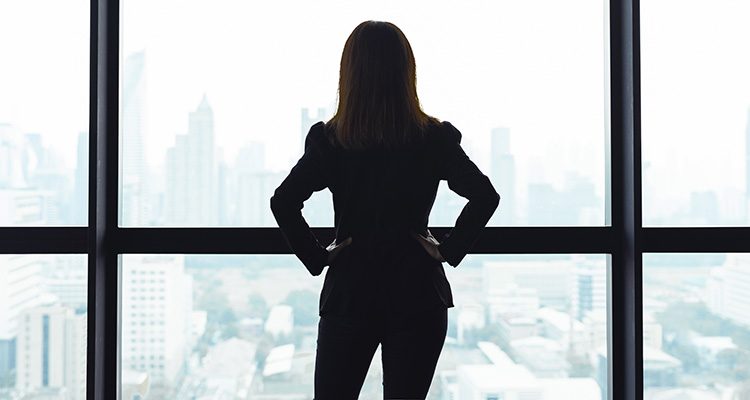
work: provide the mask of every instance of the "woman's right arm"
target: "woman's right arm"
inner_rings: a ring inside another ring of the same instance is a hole
[[[437,247],[444,260],[451,266],[456,267],[471,249],[489,220],[499,205],[500,196],[486,175],[482,173],[472,160],[466,154],[460,144],[462,136],[461,132],[448,122],[443,122],[448,138],[442,149],[441,178],[446,180],[450,189],[468,200],[458,217],[454,226]]]

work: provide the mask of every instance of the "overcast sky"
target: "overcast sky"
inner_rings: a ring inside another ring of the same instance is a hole
[[[604,142],[608,88],[606,70],[606,12],[603,1],[526,0],[522,1],[393,1],[371,2],[344,1],[122,0],[122,58],[140,49],[146,52],[147,99],[146,156],[151,165],[163,164],[165,149],[174,143],[175,134],[186,133],[188,114],[206,93],[215,113],[215,139],[231,163],[239,145],[258,140],[267,145],[267,167],[283,171],[299,156],[300,107],[334,107],[340,54],[349,32],[365,19],[389,20],[399,26],[409,38],[416,55],[419,93],[425,111],[455,124],[464,134],[466,151],[484,168],[488,168],[490,128],[509,126],[521,180],[560,182],[563,171],[576,170],[592,178],[601,191],[604,180]],[[740,0],[704,2],[671,0],[642,2],[642,43],[644,160],[652,159],[649,179],[656,185],[677,185],[668,193],[731,186],[744,190],[744,132],[750,100],[750,52],[745,51],[750,33],[750,3]],[[0,77],[0,121],[12,123],[24,131],[39,131],[73,161],[75,134],[87,129],[88,1],[12,0],[3,3],[0,17],[0,54],[4,55]]]

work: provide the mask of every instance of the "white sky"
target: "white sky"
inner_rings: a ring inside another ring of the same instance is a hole
[[[605,88],[605,2],[592,0],[417,1],[358,1],[122,0],[122,59],[141,48],[146,50],[147,100],[146,156],[150,164],[160,164],[175,135],[186,131],[188,115],[206,92],[215,113],[215,139],[231,162],[238,147],[249,141],[266,142],[268,168],[286,169],[300,154],[300,107],[334,106],[340,53],[349,32],[365,19],[389,20],[402,28],[413,46],[417,62],[419,94],[426,112],[454,123],[464,134],[466,151],[485,169],[489,167],[489,131],[494,126],[510,126],[512,152],[517,156],[519,181],[559,180],[565,170],[575,170],[590,176],[601,190],[604,179]],[[750,2],[737,0],[705,1],[642,1],[642,69],[644,160],[652,160],[648,178],[653,185],[670,185],[676,189],[660,192],[681,196],[692,190],[733,186],[744,190],[744,131],[750,100],[750,52],[745,51],[750,33]],[[10,122],[24,131],[38,131],[73,163],[76,132],[87,130],[88,68],[88,0],[5,0],[0,8],[0,111],[0,122]]]

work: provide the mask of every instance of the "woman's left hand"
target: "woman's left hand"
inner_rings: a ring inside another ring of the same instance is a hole
[[[414,237],[424,248],[430,256],[437,260],[441,262],[445,261],[439,251],[438,247],[440,243],[434,237],[429,230],[427,230],[428,236],[424,236],[415,232],[411,232],[412,237]]]

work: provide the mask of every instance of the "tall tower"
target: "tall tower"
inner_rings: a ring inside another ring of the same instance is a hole
[[[142,225],[145,221],[145,209],[147,202],[144,191],[145,169],[145,163],[143,147],[143,139],[145,135],[145,92],[146,84],[144,71],[145,67],[145,55],[143,50],[129,55],[124,63],[124,81],[122,91],[121,119],[122,123],[120,138],[121,155],[120,160],[120,180],[121,184],[120,197],[120,220],[123,225]]]
[[[218,182],[213,130],[214,122],[212,109],[205,94],[195,111],[189,113],[188,133],[184,135],[177,135],[175,145],[167,150],[166,213],[167,224],[180,226],[191,225],[215,225],[218,221]]]
[[[273,174],[264,170],[265,148],[262,142],[250,142],[239,149],[234,170],[236,172],[237,180],[236,192],[234,196],[236,203],[240,205],[233,214],[236,224],[243,226],[264,226],[268,224],[263,217],[270,213],[267,203],[275,188],[281,181],[283,177],[269,185],[263,185]],[[270,190],[265,188],[271,186]]]
[[[506,127],[498,127],[491,130],[491,178],[495,186],[501,197],[501,202],[497,212],[493,215],[490,224],[511,225],[517,220],[516,209],[516,195],[515,191],[516,183],[515,159],[510,150],[510,130]]]
[[[188,137],[191,157],[188,161],[190,174],[189,197],[193,197],[190,206],[190,215],[199,220],[198,223],[202,225],[216,225],[218,218],[218,211],[217,207],[218,191],[217,167],[215,157],[214,130],[214,118],[212,109],[208,102],[205,93],[196,111],[189,114]]]
[[[87,225],[88,217],[87,209],[88,199],[88,132],[80,132],[78,138],[76,163],[74,181],[73,203],[72,210],[72,224]]]

